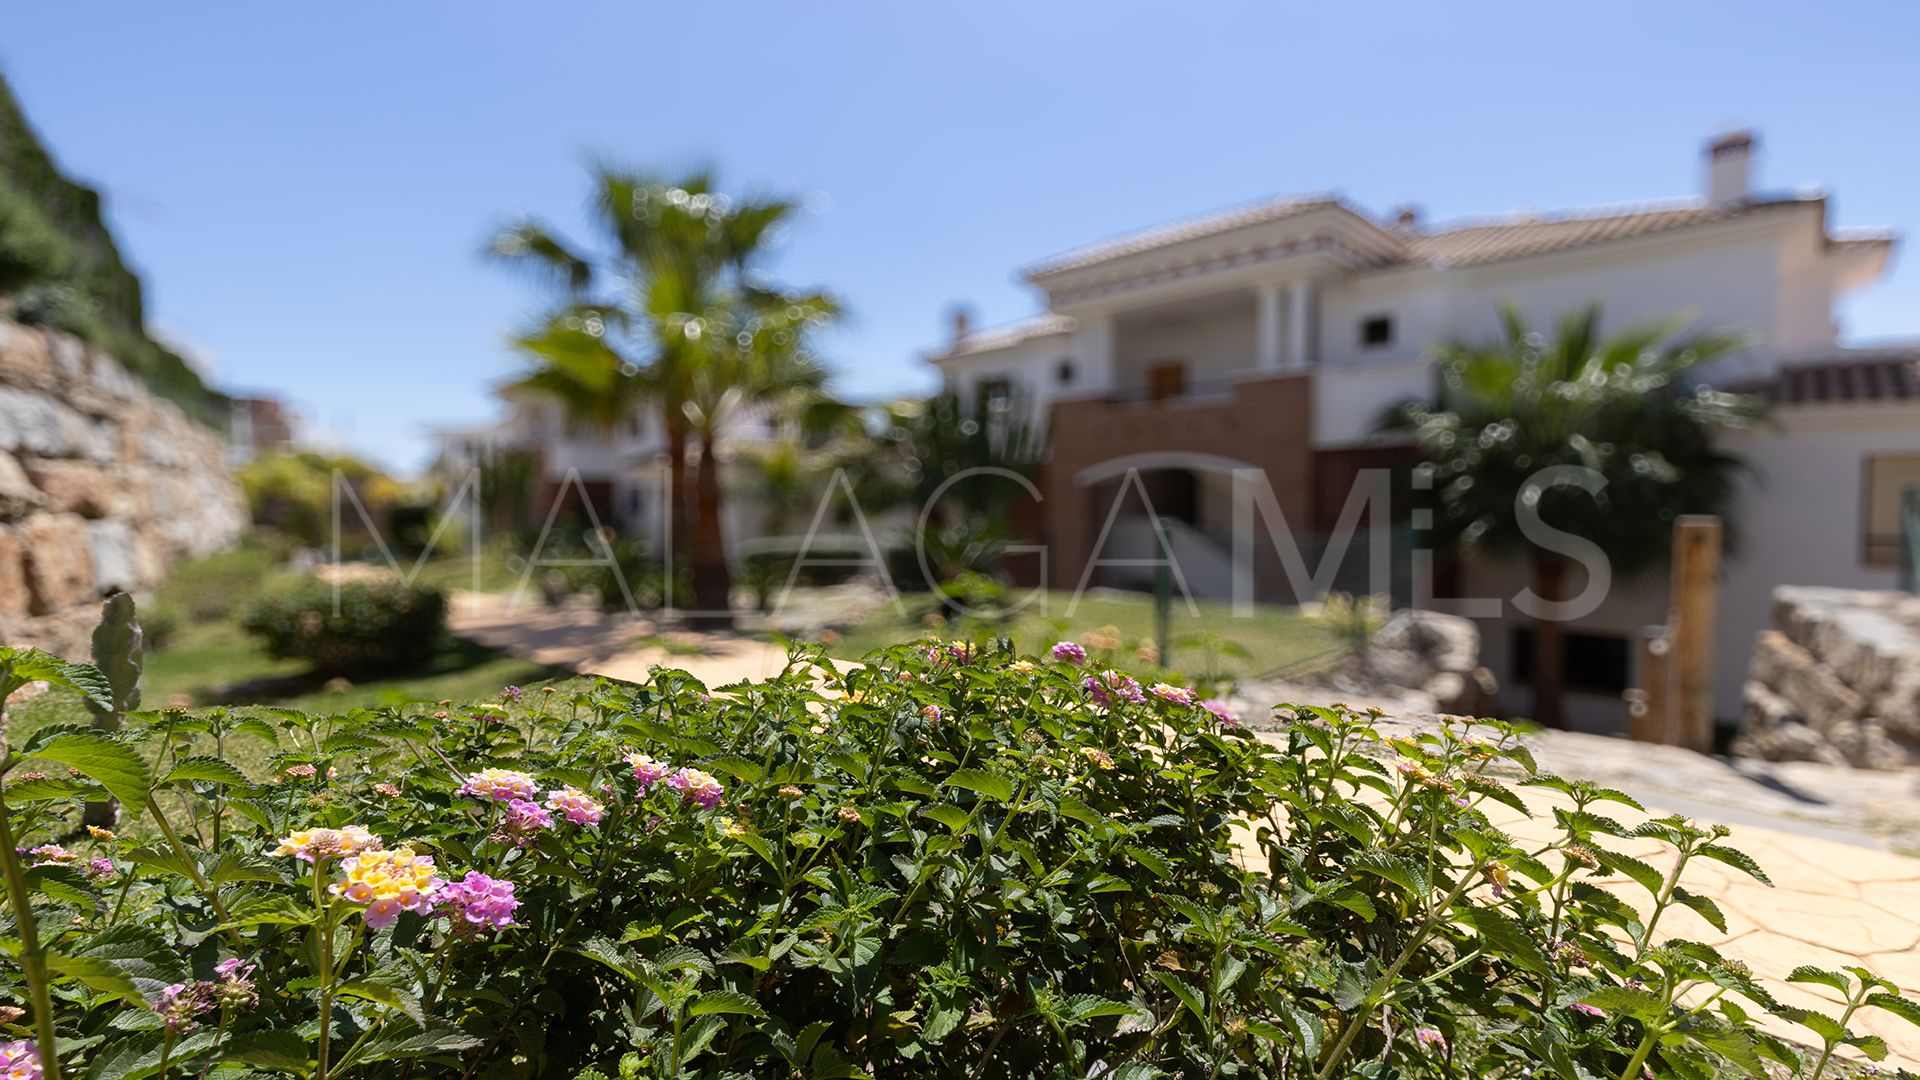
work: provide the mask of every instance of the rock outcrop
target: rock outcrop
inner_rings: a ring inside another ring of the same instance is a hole
[[[1745,689],[1745,709],[1734,753],[1779,761],[1804,760],[1888,770],[1920,763],[1920,597],[1902,593],[1806,587],[1781,587],[1774,592],[1773,617],[1776,628],[1757,634]]]
[[[1490,671],[1480,664],[1480,635],[1474,623],[1466,618],[1427,610],[1405,609],[1393,613],[1373,636],[1366,652],[1350,655],[1328,669],[1276,680],[1252,680],[1238,687],[1228,701],[1242,715],[1257,718],[1274,702],[1322,703],[1338,701],[1360,708],[1378,708],[1391,715],[1410,716],[1435,714],[1486,715],[1499,684]]]
[[[85,657],[100,597],[115,590],[139,592],[157,584],[173,561],[229,546],[248,525],[244,499],[227,463],[222,439],[146,389],[113,358],[68,336],[0,321],[0,644],[36,646],[66,656]]]

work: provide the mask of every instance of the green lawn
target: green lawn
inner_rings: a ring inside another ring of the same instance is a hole
[[[303,661],[270,658],[240,627],[249,600],[282,571],[277,550],[252,542],[237,549],[177,566],[143,614],[172,624],[160,644],[146,652],[142,693],[142,707],[272,704],[319,712],[334,712],[356,707],[446,700],[467,701],[496,699],[506,684],[528,686],[571,673],[517,658],[448,636],[425,665],[342,685],[311,674]],[[86,722],[87,714],[75,695],[55,691],[11,708],[19,732],[53,722]],[[468,569],[462,561],[456,572],[441,563],[430,564],[439,579],[460,576]]]
[[[834,656],[855,659],[875,649],[930,636],[980,638],[1010,636],[1019,652],[1039,653],[1061,639],[1078,641],[1111,627],[1118,631],[1119,648],[1103,651],[1114,665],[1148,675],[1163,669],[1139,652],[1141,644],[1155,639],[1154,606],[1151,596],[1103,590],[1083,595],[1075,606],[1071,592],[1049,592],[1016,615],[1010,625],[969,619],[952,626],[928,623],[932,603],[927,596],[903,596],[904,615],[891,604],[840,632],[840,638],[829,650]],[[1171,669],[1193,677],[1242,679],[1284,668],[1313,665],[1337,654],[1338,641],[1289,606],[1259,605],[1249,617],[1236,616],[1229,602],[1199,601],[1196,612],[1176,598],[1171,619]]]

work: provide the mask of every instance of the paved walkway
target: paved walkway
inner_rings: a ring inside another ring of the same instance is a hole
[[[1609,804],[1608,813],[1630,826],[1647,817],[1675,813],[1735,827],[1729,842],[1754,856],[1775,882],[1770,889],[1721,864],[1699,860],[1689,866],[1685,881],[1695,891],[1714,898],[1726,915],[1729,929],[1722,934],[1688,909],[1676,908],[1663,916],[1662,933],[1705,942],[1750,965],[1785,1003],[1831,1009],[1835,992],[1778,980],[1800,963],[1832,968],[1858,963],[1920,995],[1920,860],[1885,849],[1920,844],[1920,778],[1910,774],[1867,773],[1823,766],[1733,763],[1672,748],[1643,746],[1614,739],[1554,732],[1531,741],[1545,771],[1592,779],[1627,791],[1648,803],[1648,816]],[[737,636],[659,632],[649,622],[578,608],[551,609],[527,603],[511,609],[504,597],[462,593],[454,598],[450,622],[456,634],[539,662],[632,681],[644,680],[653,665],[684,668],[711,685],[769,677],[784,666],[785,652],[777,645]],[[1893,1050],[1888,1063],[1920,1069],[1920,1028],[1874,1010],[1856,1017],[1855,1029],[1881,1035]],[[1530,819],[1495,804],[1495,822],[1519,838],[1540,844],[1552,834],[1553,792],[1529,788]],[[1618,841],[1617,849],[1670,867],[1657,841]],[[1619,891],[1632,902],[1645,894],[1631,883]],[[1779,1032],[1800,1042],[1808,1033],[1782,1025]]]
[[[1752,855],[1773,881],[1771,888],[1724,864],[1708,860],[1690,861],[1682,880],[1692,891],[1713,898],[1725,915],[1728,930],[1721,932],[1688,908],[1672,907],[1662,917],[1657,936],[1703,942],[1748,965],[1783,1003],[1839,1014],[1838,993],[1824,986],[1785,983],[1784,975],[1804,963],[1834,970],[1859,964],[1901,985],[1909,996],[1920,996],[1920,859],[1871,848],[1854,837],[1846,841],[1806,835],[1803,822],[1778,820],[1773,827],[1738,823],[1703,798],[1687,808],[1665,804],[1648,794],[1646,814],[1610,802],[1602,811],[1630,828],[1645,820],[1674,813],[1734,827],[1727,843]],[[1484,804],[1492,821],[1527,846],[1543,844],[1556,835],[1551,808],[1573,804],[1558,792],[1529,788],[1523,792],[1533,817],[1494,803]],[[1884,1037],[1891,1048],[1888,1064],[1920,1068],[1920,1028],[1878,1009],[1857,1014],[1850,1027]],[[1673,863],[1672,850],[1656,840],[1611,840],[1606,846],[1669,871]],[[1623,878],[1616,892],[1645,914],[1651,898],[1637,885]],[[1804,1045],[1814,1038],[1807,1030],[1770,1018],[1765,1023],[1777,1034]],[[1570,763],[1555,763],[1551,771],[1581,775]],[[1612,784],[1640,797],[1644,792],[1626,784]]]
[[[646,619],[605,614],[596,609],[577,606],[551,608],[529,599],[515,605],[504,595],[463,592],[454,595],[449,609],[449,626],[455,635],[540,663],[633,682],[644,681],[654,665],[684,669],[711,686],[774,676],[785,666],[786,654],[784,647],[742,636],[662,630]]]

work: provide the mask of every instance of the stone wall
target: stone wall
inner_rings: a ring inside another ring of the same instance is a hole
[[[68,336],[0,321],[0,644],[36,646],[69,657],[86,657],[100,597],[117,589],[139,593],[157,584],[173,561],[218,550],[232,544],[248,524],[244,498],[225,459],[225,445],[216,434],[188,420],[174,404],[154,397],[114,359]]]
[[[1882,770],[1920,764],[1920,597],[1904,593],[1806,587],[1776,588],[1772,612],[1775,628],[1757,634],[1744,693],[1745,709],[1734,753],[1776,760],[1810,760]]]

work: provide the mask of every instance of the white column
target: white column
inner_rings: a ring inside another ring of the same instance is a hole
[[[1312,332],[1313,285],[1310,281],[1303,279],[1291,283],[1288,294],[1287,335],[1287,365],[1290,370],[1306,370],[1313,363]]]
[[[1256,368],[1269,371],[1281,368],[1283,361],[1282,292],[1279,284],[1263,284],[1256,287],[1257,337]]]
[[[1106,391],[1113,388],[1114,368],[1113,348],[1114,344],[1113,317],[1108,313],[1098,313],[1079,317],[1076,346],[1079,372],[1067,392],[1086,391]]]

